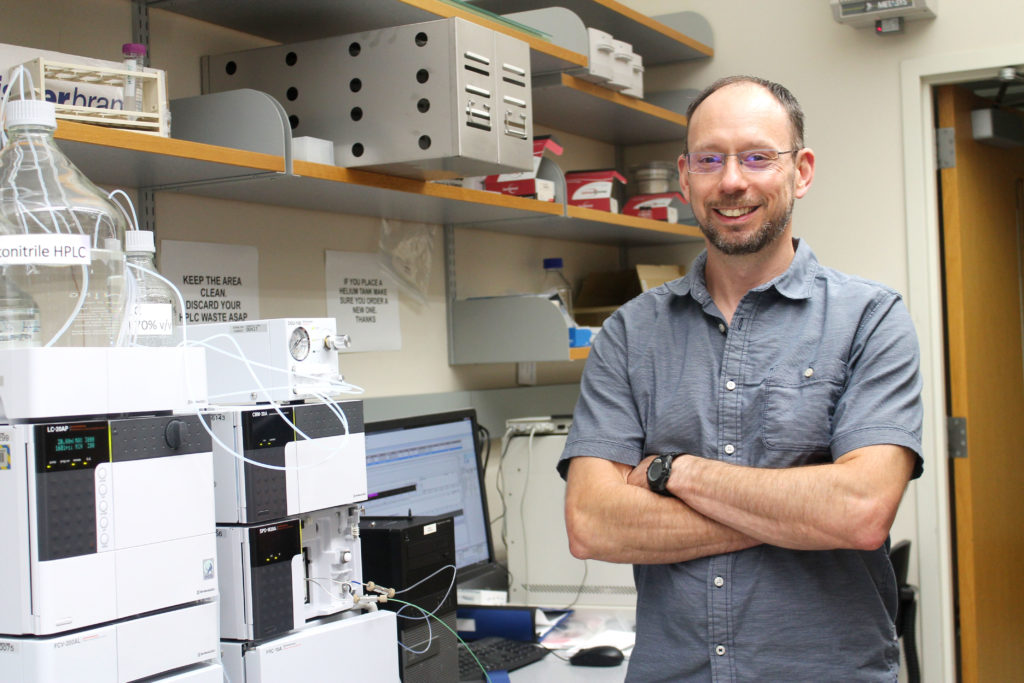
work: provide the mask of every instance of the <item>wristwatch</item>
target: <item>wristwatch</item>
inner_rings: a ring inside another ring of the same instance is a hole
[[[671,467],[674,457],[670,454],[668,455],[659,455],[652,460],[647,469],[647,480],[650,490],[656,493],[667,496],[672,494],[667,489],[667,485],[671,472]]]

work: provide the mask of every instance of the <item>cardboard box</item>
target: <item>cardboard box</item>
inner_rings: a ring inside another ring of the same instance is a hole
[[[584,278],[574,309],[574,317],[579,326],[598,326],[620,306],[643,292],[685,275],[685,267],[681,265],[639,265],[632,269],[593,273]]]
[[[534,197],[541,201],[555,201],[555,182],[537,177],[544,154],[561,155],[564,148],[550,135],[535,137],[533,141],[533,171],[491,175],[485,176],[483,188],[489,191],[519,196]]]
[[[597,170],[573,171],[565,173],[568,198],[568,203],[573,205],[617,213],[626,182],[626,178],[613,169],[601,169]]]
[[[636,195],[629,200],[621,212],[626,215],[631,215],[674,223],[692,221],[694,217],[691,207],[685,200],[680,193],[674,192],[643,195]]]

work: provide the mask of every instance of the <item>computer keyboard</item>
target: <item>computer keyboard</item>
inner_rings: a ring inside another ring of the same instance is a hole
[[[499,637],[487,637],[468,643],[468,648],[472,648],[472,655],[465,644],[459,644],[459,681],[463,682],[484,680],[484,675],[480,667],[481,663],[486,671],[511,671],[532,663],[541,659],[548,654],[548,650],[538,644]],[[474,653],[479,660],[480,664],[472,657]]]

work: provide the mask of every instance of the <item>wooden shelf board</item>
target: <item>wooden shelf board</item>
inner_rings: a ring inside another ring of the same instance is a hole
[[[570,347],[569,352],[570,360],[584,360],[589,357],[590,347]]]
[[[284,159],[277,156],[198,143],[124,130],[60,120],[55,136],[59,146],[94,183],[126,187],[140,187],[197,182],[214,182],[223,179],[284,172]]]
[[[392,219],[443,224],[486,224],[492,221],[530,221],[537,216],[553,218],[560,214],[560,207],[533,200],[499,195],[492,193],[305,162],[295,162],[295,175],[284,175],[257,177],[241,182],[182,188],[184,192],[195,195],[352,215],[375,216]]]
[[[680,146],[686,134],[687,120],[684,115],[608,89],[565,73],[547,77],[534,78],[533,92],[534,122],[561,130],[615,144],[638,144],[656,142],[679,142]]]
[[[87,177],[100,184],[121,187],[149,187],[173,189],[195,195],[339,213],[435,223],[465,225],[487,230],[571,240],[624,245],[663,244],[699,239],[701,233],[693,227],[571,206],[563,211],[562,205],[449,185],[301,161],[294,162],[294,175],[285,175],[282,157],[71,122],[60,122],[57,134],[60,146]]]

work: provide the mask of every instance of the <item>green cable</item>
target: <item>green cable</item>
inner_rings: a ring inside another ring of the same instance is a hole
[[[433,613],[418,605],[394,598],[388,598],[388,602],[394,602],[412,607],[435,619],[447,629],[464,645],[483,672],[486,680],[490,683],[491,680],[487,671],[475,654],[465,641],[447,624]]]

